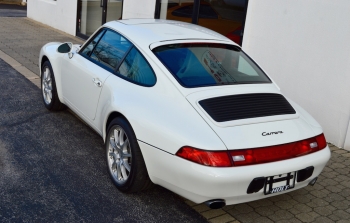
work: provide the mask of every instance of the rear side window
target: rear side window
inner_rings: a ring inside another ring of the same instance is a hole
[[[133,47],[126,57],[123,62],[120,66],[118,70],[119,74],[126,79],[129,80],[134,83],[146,86],[153,86],[156,82],[156,77],[152,69],[148,63],[138,50],[134,47]]]
[[[184,44],[174,44],[161,46],[152,50],[158,58],[169,70],[179,82],[182,86],[192,88],[199,87],[225,85],[246,84],[271,83],[270,79],[263,72],[246,54],[242,52],[240,48],[232,45],[207,43],[188,43]]]

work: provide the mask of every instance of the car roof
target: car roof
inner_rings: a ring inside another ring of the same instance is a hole
[[[177,40],[210,40],[223,41],[231,44],[235,44],[233,42],[224,36],[216,32],[201,26],[196,25],[179,21],[170,20],[152,19],[128,19],[124,20],[120,20],[108,22],[103,26],[113,29],[117,31],[133,42],[139,45],[148,46],[153,43],[166,41]]]

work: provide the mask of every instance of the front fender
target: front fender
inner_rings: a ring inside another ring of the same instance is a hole
[[[41,68],[43,61],[44,58],[46,57],[50,62],[53,70],[56,83],[56,87],[58,96],[61,102],[64,103],[64,101],[62,91],[61,70],[61,65],[63,58],[66,54],[67,53],[60,53],[57,51],[58,47],[63,43],[57,42],[53,42],[45,44],[42,48],[41,47],[39,58],[39,72],[41,78],[42,73]],[[79,49],[79,45],[75,45],[73,46],[74,48],[73,53],[74,53]]]
[[[45,57],[48,59],[51,64],[53,71],[55,79],[57,92],[59,98],[62,103],[64,103],[63,96],[62,97],[61,77],[61,65],[60,67],[61,60],[64,54],[58,53],[57,50],[58,46],[62,44],[63,43],[55,42],[45,44],[40,51],[39,62],[40,78],[42,74],[42,70],[41,68],[44,61],[43,61]]]

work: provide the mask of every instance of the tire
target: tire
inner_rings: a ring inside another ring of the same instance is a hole
[[[120,117],[116,118],[109,124],[105,146],[106,148],[107,168],[112,181],[119,190],[126,193],[130,193],[137,192],[151,188],[153,184],[149,178],[145,163],[140,149],[135,135],[129,123],[123,118]]]
[[[66,109],[65,105],[60,102],[57,92],[55,79],[51,64],[49,61],[45,61],[43,65],[42,66],[41,85],[42,95],[43,101],[46,108],[51,111],[60,111]]]

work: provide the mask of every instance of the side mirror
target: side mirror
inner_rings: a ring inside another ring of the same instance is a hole
[[[68,42],[61,44],[57,49],[57,51],[60,53],[69,53],[71,50],[73,46],[73,44],[69,42]]]

